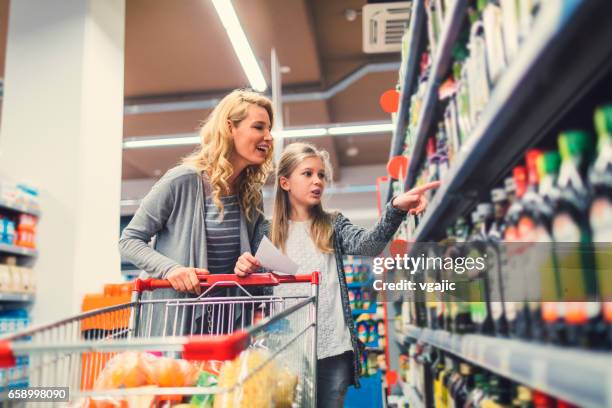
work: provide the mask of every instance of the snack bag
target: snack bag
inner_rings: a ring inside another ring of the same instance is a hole
[[[215,397],[214,408],[266,408],[272,406],[272,392],[275,382],[276,371],[272,361],[262,366],[269,357],[269,352],[259,349],[249,349],[242,352],[237,358],[232,361],[226,362],[222,367],[219,377],[219,386],[228,390],[227,392],[223,392]],[[248,376],[250,377],[240,386],[234,386],[239,382]]]
[[[212,360],[203,362],[200,367],[200,373],[195,387],[214,387],[218,385],[218,379],[221,368],[222,362]],[[195,395],[191,398],[190,403],[193,407],[204,408],[213,408],[214,404],[214,394],[202,394],[200,395]]]

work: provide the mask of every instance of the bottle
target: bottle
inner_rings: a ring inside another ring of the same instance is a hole
[[[524,279],[527,284],[525,293],[526,305],[525,314],[518,315],[517,329],[521,338],[542,339],[542,330],[540,304],[541,295],[540,262],[540,244],[538,244],[538,227],[540,223],[540,212],[541,198],[538,193],[539,177],[537,171],[537,159],[542,155],[542,151],[534,148],[526,152],[527,187],[522,200],[522,209],[518,223],[518,234],[523,246],[522,259],[524,274]]]
[[[516,386],[516,395],[512,403],[512,408],[534,408],[532,397],[532,393],[530,389],[522,385]]]
[[[511,393],[511,383],[507,380],[492,374],[489,379],[489,392],[483,399],[480,406],[484,408],[496,408],[511,407],[512,402]]]
[[[534,390],[532,393],[533,407],[536,408],[555,408],[555,403],[553,399],[549,396],[539,391]]]
[[[612,276],[610,272],[612,265],[612,256],[609,248],[612,241],[612,105],[608,105],[595,110],[595,124],[598,140],[598,155],[592,166],[589,176],[592,192],[592,199],[589,210],[589,218],[593,236],[593,242],[595,249],[596,263],[599,292],[602,303],[602,309],[603,319],[606,326],[605,342],[607,347],[612,347]]]
[[[540,196],[538,226],[536,226],[536,235],[542,247],[542,254],[545,261],[541,265],[542,291],[541,318],[543,326],[543,336],[546,341],[556,344],[562,344],[564,336],[563,330],[564,310],[558,266],[552,236],[553,203],[557,200],[559,192],[556,186],[556,181],[560,163],[560,155],[555,151],[548,151],[537,159],[538,172],[540,181],[538,190]],[[543,242],[548,242],[552,245],[544,245]]]
[[[486,268],[479,269],[479,264],[474,261],[474,267],[467,271],[470,277],[470,315],[476,332],[484,334],[493,334],[493,325],[491,317],[488,276]],[[473,214],[473,229],[469,241],[469,248],[468,259],[476,260],[480,259],[484,260],[488,245],[487,232],[492,222],[493,212],[492,206],[488,203],[482,203],[477,206],[477,210]]]
[[[442,374],[444,373],[445,364],[444,363],[445,356],[443,351],[438,350],[437,354],[437,358],[434,363],[432,372],[434,393],[434,406],[438,408],[446,406],[446,402],[445,398],[446,392],[443,382]]]
[[[454,405],[457,407],[464,407],[467,401],[468,397],[470,393],[474,387],[473,370],[470,365],[465,363],[461,363],[459,368],[460,378],[455,382],[453,392]]]
[[[521,332],[518,322],[521,320],[526,321],[528,317],[525,299],[526,285],[524,277],[524,268],[522,264],[522,258],[524,249],[524,245],[521,241],[518,230],[518,224],[519,218],[523,210],[522,198],[526,190],[526,168],[522,166],[516,166],[513,170],[513,182],[511,185],[514,191],[510,190],[511,197],[510,206],[506,215],[506,227],[503,234],[506,245],[506,258],[504,268],[503,288],[504,292],[504,304],[509,336],[514,337],[520,337]]]
[[[457,283],[455,293],[457,300],[451,303],[451,307],[454,309],[454,313],[452,313],[454,332],[461,334],[473,332],[473,323],[471,319],[470,308],[468,300],[469,298],[469,285],[466,284],[466,279],[465,274],[455,276]],[[466,245],[469,235],[469,227],[464,217],[458,217],[455,227],[456,246],[454,247],[455,251],[451,256],[460,257],[465,257],[466,251]]]
[[[555,242],[555,250],[558,263],[565,303],[565,323],[566,341],[570,344],[585,347],[592,347],[600,340],[598,330],[600,319],[600,305],[597,301],[597,285],[591,241],[591,231],[587,214],[590,197],[586,182],[586,178],[591,148],[591,139],[588,133],[580,131],[569,131],[561,134],[558,141],[562,160],[557,183],[559,196],[556,202],[552,225],[552,231]]]
[[[454,401],[450,392],[451,388],[453,375],[456,371],[456,362],[451,357],[447,356],[445,358],[445,368],[442,374],[442,380],[444,387],[445,393],[443,399],[445,403],[444,407],[450,408],[454,408]]]
[[[466,408],[476,408],[480,407],[480,404],[485,395],[485,390],[484,385],[487,380],[485,374],[481,373],[476,373],[473,377],[474,385],[472,389],[469,393],[464,406]]]
[[[496,188],[491,191],[491,197],[494,207],[494,216],[493,221],[487,235],[488,242],[486,264],[489,277],[489,296],[490,300],[491,317],[494,328],[494,333],[499,336],[505,336],[509,333],[505,313],[503,290],[504,285],[502,268],[505,255],[505,247],[503,244],[503,232],[505,228],[505,218],[509,207],[508,196],[505,189],[501,188]]]

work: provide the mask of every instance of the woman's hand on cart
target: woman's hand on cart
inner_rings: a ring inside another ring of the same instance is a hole
[[[410,213],[411,214],[420,214],[426,209],[428,202],[425,193],[429,190],[438,188],[440,185],[440,181],[434,181],[414,188],[395,197],[392,202],[393,207]]]
[[[237,276],[244,277],[256,272],[261,266],[261,263],[249,252],[245,252],[239,257],[235,266],[234,272]]]
[[[198,297],[201,293],[200,278],[199,280],[198,275],[209,274],[208,270],[200,268],[188,267],[177,267],[168,273],[166,277],[176,291],[196,294]]]

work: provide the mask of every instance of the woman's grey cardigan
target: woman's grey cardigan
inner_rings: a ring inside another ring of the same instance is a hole
[[[354,321],[350,307],[347,285],[343,262],[343,255],[357,255],[374,257],[380,255],[399,227],[407,212],[395,208],[389,203],[380,219],[371,230],[367,230],[351,223],[349,219],[339,213],[334,217],[333,242],[344,317],[351,336],[351,341],[354,353],[354,373],[353,384],[359,388],[360,364],[360,358],[362,351],[362,345],[357,338]],[[264,234],[269,235],[270,224],[265,221],[265,227],[257,229],[253,247],[255,252]]]
[[[195,169],[180,164],[166,173],[144,198],[130,223],[123,231],[119,243],[120,252],[123,259],[130,262],[145,272],[140,277],[164,278],[168,272],[179,266],[190,267],[207,268],[207,250],[205,228],[205,197],[210,191],[210,186]],[[241,252],[252,252],[253,237],[257,236],[256,231],[263,227],[263,214],[253,213],[249,223],[242,212],[240,230]],[[186,329],[166,326],[166,319],[160,318],[166,311],[161,303],[154,308],[150,331],[146,334],[155,335],[166,335],[181,334]],[[151,299],[160,299],[183,298],[189,296],[171,289],[154,291]],[[190,316],[181,316],[185,322],[191,321]],[[153,245],[148,244],[155,237]]]

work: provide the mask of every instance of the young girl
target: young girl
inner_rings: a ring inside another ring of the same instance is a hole
[[[425,209],[427,202],[423,194],[426,190],[438,187],[438,182],[428,184],[397,196],[390,202],[378,223],[369,231],[354,225],[340,213],[329,213],[323,209],[321,201],[326,185],[331,179],[331,170],[328,153],[306,143],[295,143],[286,147],[281,156],[276,175],[276,191],[270,237],[273,243],[299,265],[299,273],[309,273],[316,270],[321,272],[318,303],[317,374],[317,407],[342,407],[345,393],[350,384],[358,385],[360,351],[349,304],[348,291],[342,259],[345,254],[372,256],[379,255],[400,225],[406,213],[417,214]],[[261,264],[249,253],[244,253],[238,260],[234,272],[241,276],[255,272]]]

